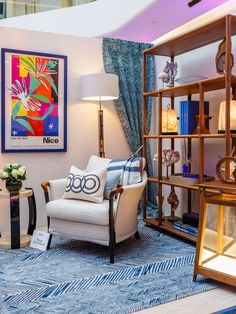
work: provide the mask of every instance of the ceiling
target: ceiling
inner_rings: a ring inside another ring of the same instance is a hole
[[[202,0],[191,8],[187,5],[190,0],[156,0],[135,17],[125,24],[116,30],[106,34],[107,37],[117,38],[122,39],[143,42],[151,42],[158,38],[164,34],[189,21],[211,10],[224,3],[230,0]]]
[[[91,37],[96,38],[109,37],[133,41],[144,42],[152,42],[163,35],[190,21],[219,6],[222,5],[222,8],[230,4],[235,6],[236,0],[202,0],[191,8],[187,5],[190,0],[98,0],[87,4],[63,9],[52,10],[44,12],[0,20],[0,26],[10,27],[45,32],[84,37]],[[223,13],[223,9],[218,8],[217,10]]]

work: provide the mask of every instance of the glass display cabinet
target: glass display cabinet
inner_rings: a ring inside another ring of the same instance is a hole
[[[225,184],[218,181],[200,184],[199,184],[201,196],[200,216],[195,266],[193,280],[196,281],[197,273],[216,280],[236,286],[236,185]]]

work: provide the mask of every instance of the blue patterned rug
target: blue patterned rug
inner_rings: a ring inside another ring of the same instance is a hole
[[[54,236],[51,249],[45,252],[29,248],[18,250],[0,250],[0,313],[107,313],[129,313],[215,288],[218,284],[199,276],[196,283],[192,282],[195,247],[183,241],[161,234],[157,231],[141,225],[140,229],[141,241],[132,238],[121,243],[117,246],[114,265],[109,264],[108,249],[102,246],[85,242],[73,241],[60,237]]]

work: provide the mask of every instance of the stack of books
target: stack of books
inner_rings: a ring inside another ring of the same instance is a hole
[[[173,224],[173,228],[174,228],[181,231],[196,237],[197,236],[198,228],[192,226],[188,224],[185,224],[181,221],[175,221]]]

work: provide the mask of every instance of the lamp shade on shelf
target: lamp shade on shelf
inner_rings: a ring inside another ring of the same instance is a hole
[[[165,133],[172,134],[177,134],[178,130],[177,114],[175,110],[174,109],[170,109],[169,105],[168,108],[162,111],[162,133],[165,134]]]
[[[114,74],[97,73],[95,74],[91,74],[82,76],[81,81],[81,100],[96,101],[104,101],[113,100],[119,98],[118,77],[118,76]]]
[[[220,103],[219,115],[218,124],[218,132],[220,133],[224,133],[225,131],[225,121],[226,115],[225,117],[226,102],[224,101]],[[231,100],[230,103],[230,127],[231,133],[236,133],[236,102],[235,100]]]

